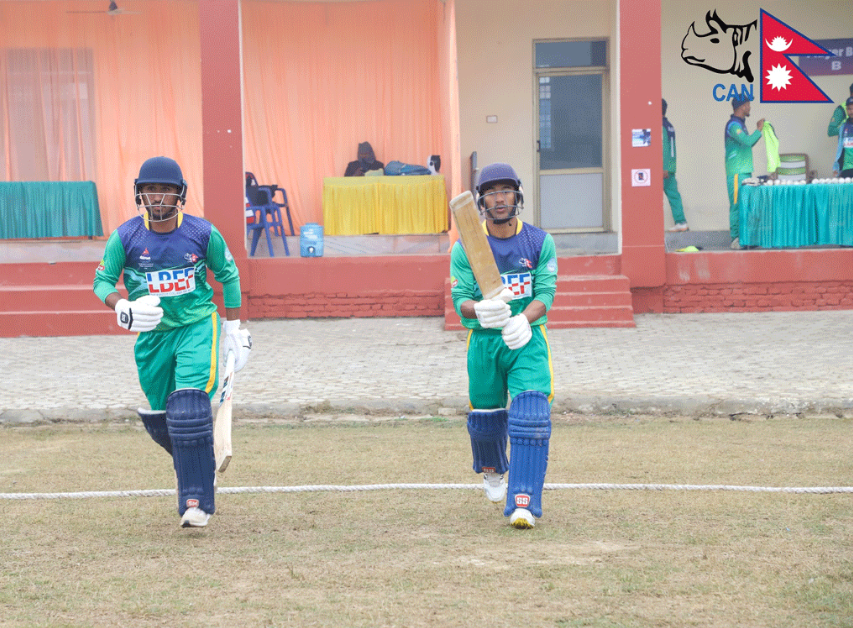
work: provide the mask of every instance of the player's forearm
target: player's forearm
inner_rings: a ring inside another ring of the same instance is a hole
[[[104,302],[109,308],[114,310],[117,303],[123,298],[120,293],[116,291],[106,296]]]
[[[459,307],[459,311],[462,317],[472,319],[477,319],[476,312],[474,306],[476,302],[472,300],[468,300],[461,303]]]
[[[226,315],[226,320],[239,320],[240,316],[241,308],[231,308],[225,307]]]
[[[542,317],[547,313],[547,306],[541,301],[534,299],[528,305],[523,312],[528,321],[532,323]]]

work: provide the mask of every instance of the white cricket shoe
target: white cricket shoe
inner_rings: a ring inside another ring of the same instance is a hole
[[[197,507],[192,507],[187,509],[182,517],[181,522],[181,527],[202,527],[206,526],[209,520],[210,516],[209,514]]]
[[[522,508],[516,508],[510,517],[510,525],[517,529],[532,529],[535,525],[535,518],[529,510]]]
[[[483,484],[486,495],[489,500],[496,503],[501,502],[506,498],[507,485],[503,480],[503,475],[501,474],[490,472],[483,472]]]

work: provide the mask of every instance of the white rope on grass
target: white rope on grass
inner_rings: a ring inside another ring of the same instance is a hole
[[[769,487],[726,485],[635,484],[619,484],[597,483],[575,484],[545,483],[544,490],[640,490],[725,491],[814,494],[853,493],[853,487]],[[446,490],[450,489],[473,490],[482,490],[482,484],[376,484],[374,485],[307,485],[299,486],[221,487],[216,490],[220,494],[271,493],[330,492],[351,492],[385,490]],[[72,492],[44,493],[0,493],[0,499],[14,500],[41,499],[74,499],[172,496],[176,494],[175,489],[150,489],[144,490]]]

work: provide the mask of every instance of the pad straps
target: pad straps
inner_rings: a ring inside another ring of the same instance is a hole
[[[493,472],[503,474],[508,470],[508,462],[506,453],[507,443],[507,412],[504,408],[493,410],[473,410],[469,413],[467,425],[471,441],[473,460],[473,469],[475,473]]]
[[[215,512],[214,495],[215,461],[213,443],[212,417],[210,400],[207,394],[202,390],[186,388],[177,390],[169,395],[166,405],[166,418],[169,431],[172,440],[174,465],[178,480],[178,494],[179,514],[183,515],[188,507],[197,507],[211,515]]]
[[[515,397],[510,406],[508,420],[508,432],[511,445],[507,499],[504,515],[509,516],[517,508],[526,508],[537,518],[542,516],[541,500],[547,466],[551,430],[550,405],[546,396],[539,391],[524,391]]]

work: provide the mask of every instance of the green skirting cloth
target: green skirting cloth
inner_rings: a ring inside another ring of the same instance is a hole
[[[836,245],[853,246],[853,183],[843,184],[813,184],[744,186],[739,189],[740,246],[755,246],[763,248],[779,248],[824,245]]]
[[[95,182],[0,182],[0,239],[28,239],[91,236],[103,236],[103,231]]]

